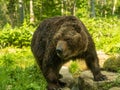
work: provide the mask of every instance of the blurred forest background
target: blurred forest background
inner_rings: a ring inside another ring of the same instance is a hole
[[[80,18],[89,18],[102,17],[100,18],[107,17],[120,17],[120,1],[118,0],[48,0],[50,1],[46,0],[0,0],[0,19],[0,23],[1,27],[4,27],[7,23],[11,25],[13,27],[22,25],[25,20],[28,24],[33,23],[31,24],[36,24],[46,18],[59,15],[72,15],[76,16]]]
[[[33,33],[37,27],[44,19],[55,16],[72,15],[76,16],[77,17],[82,20],[85,25],[88,29],[93,38],[94,39],[97,50],[101,50],[107,54],[112,55],[120,54],[120,0],[0,0],[0,90],[45,90],[46,82],[43,77],[41,73],[36,67],[35,61],[30,49],[31,40]]]

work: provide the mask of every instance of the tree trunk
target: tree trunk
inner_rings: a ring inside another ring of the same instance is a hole
[[[67,15],[67,1],[64,1],[65,11],[65,15]]]
[[[90,0],[90,17],[93,17],[91,18],[95,17],[95,0]]]
[[[72,4],[71,11],[71,15],[75,16],[75,12],[76,4],[76,0],[74,0],[74,2]]]
[[[16,8],[15,4],[15,0],[10,0],[7,6],[9,17],[9,21],[13,29],[15,27],[16,23],[16,12],[15,8]]]
[[[63,17],[64,13],[64,2],[65,1],[61,0],[61,14]]]
[[[23,1],[21,0],[19,0],[19,5],[20,17],[20,24],[23,24],[24,20],[24,16],[23,7]]]
[[[114,15],[116,8],[117,0],[113,0],[113,6],[112,11],[112,15]]]
[[[34,23],[34,17],[33,4],[33,0],[30,0],[30,22],[31,24]]]
[[[106,0],[101,0],[99,1],[101,8],[101,15],[105,17],[107,13],[107,10],[105,8],[107,4],[105,3],[107,3]]]

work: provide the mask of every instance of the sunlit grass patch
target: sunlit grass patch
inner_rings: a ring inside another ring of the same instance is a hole
[[[0,54],[1,52],[0,57],[1,65],[3,65],[7,67],[8,66],[13,66],[11,67],[15,66],[13,67],[19,66],[24,68],[34,64],[34,58],[31,52],[30,48],[25,49],[27,48],[18,49],[20,48],[4,48],[6,49],[1,49]]]
[[[0,52],[0,90],[45,90],[46,84],[46,82],[42,74],[36,64],[33,56],[31,52],[30,48],[25,48],[19,49],[21,48],[6,47],[8,48],[1,49]]]

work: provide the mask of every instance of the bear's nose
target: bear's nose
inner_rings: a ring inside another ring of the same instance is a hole
[[[57,54],[61,55],[63,51],[62,48],[56,48],[56,50]]]

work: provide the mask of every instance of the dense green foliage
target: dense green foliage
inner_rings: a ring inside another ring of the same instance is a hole
[[[31,26],[27,26],[26,24],[21,27],[17,28],[19,27],[17,27],[13,29],[8,23],[0,32],[0,46],[1,48],[9,46],[21,47],[26,46],[30,46],[32,36],[34,28]]]
[[[45,90],[46,82],[41,73],[37,67],[35,63],[34,65],[34,58],[31,53],[30,48],[24,48],[20,49],[14,48],[4,48],[6,49],[1,49],[0,54],[0,90]]]
[[[119,19],[115,18],[99,18],[95,19],[84,19],[82,20],[85,24],[90,32],[95,42],[96,46],[97,49],[102,50],[107,53],[112,53],[110,52],[115,53],[120,53],[120,34],[119,36],[120,30],[120,23]]]

